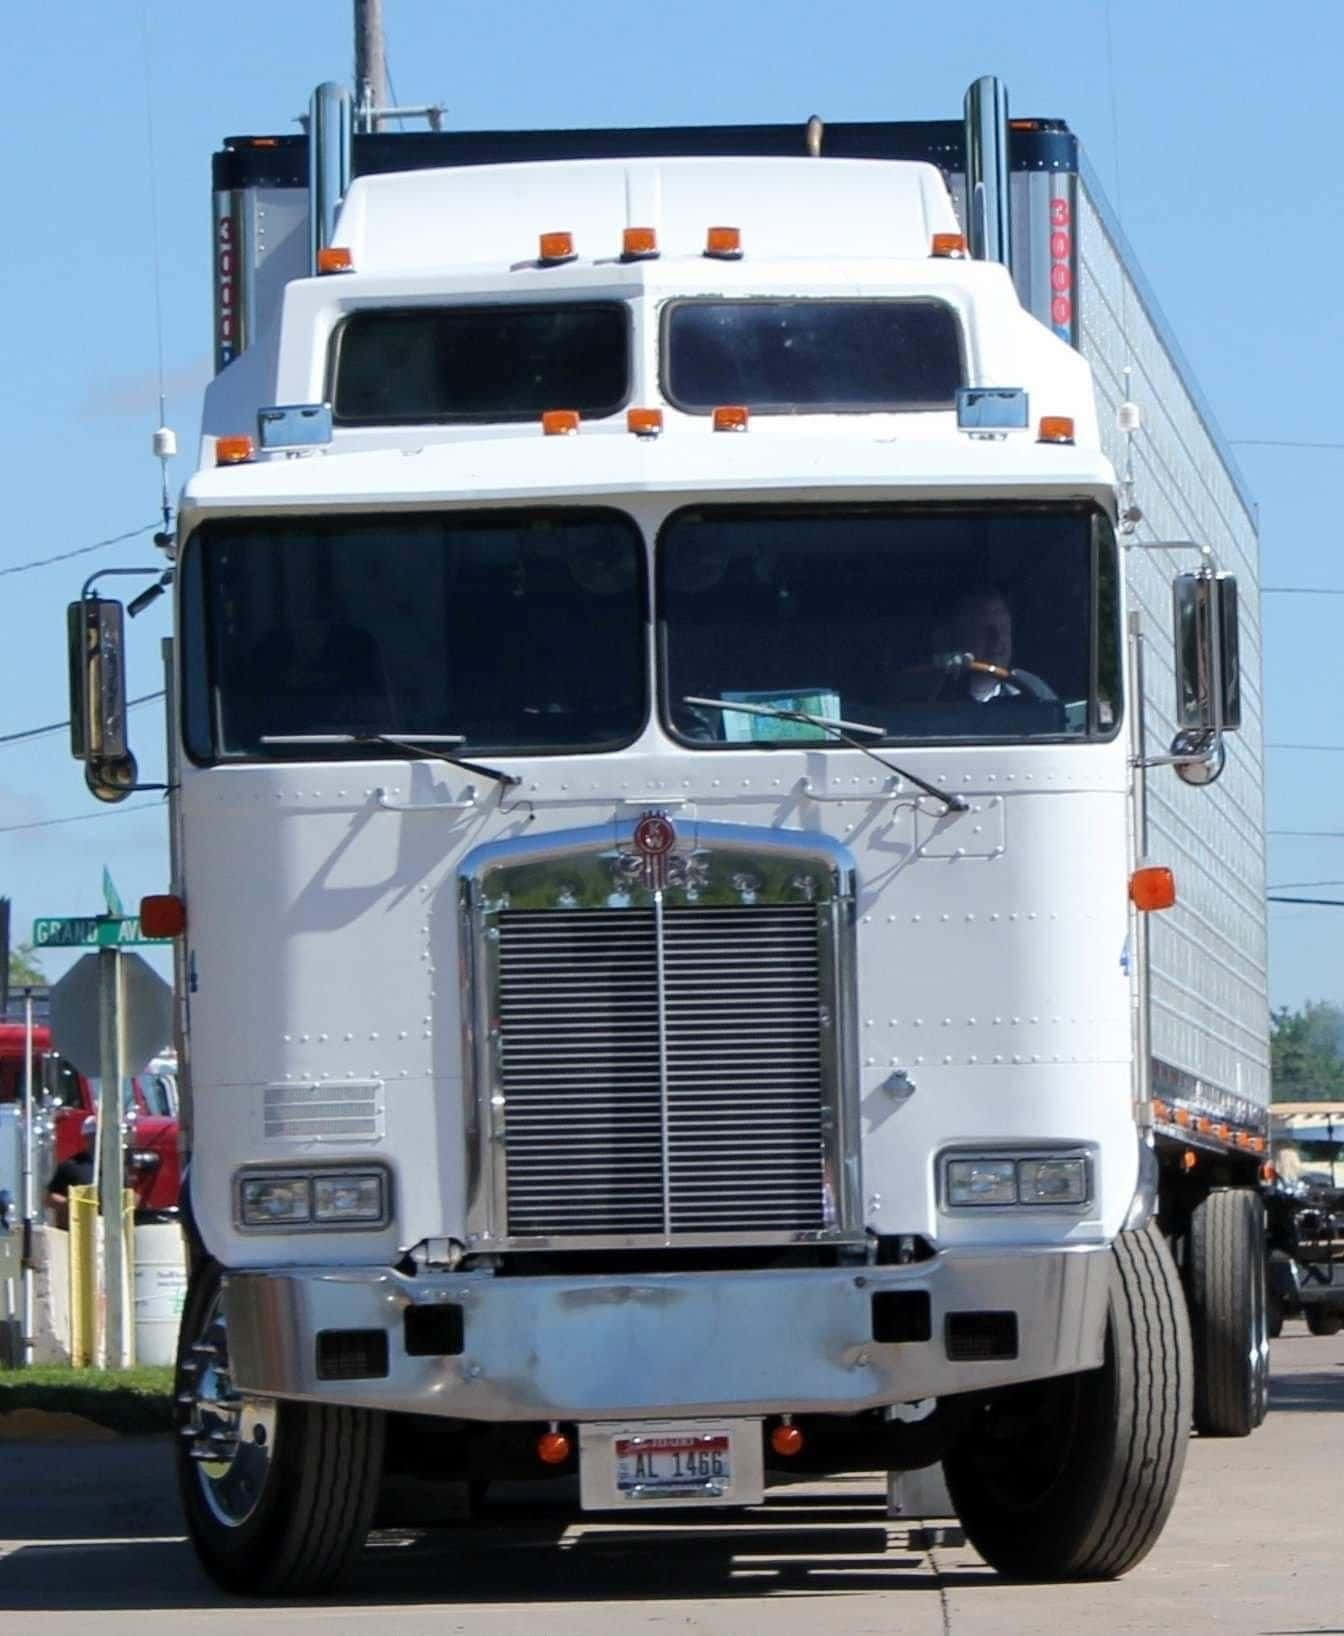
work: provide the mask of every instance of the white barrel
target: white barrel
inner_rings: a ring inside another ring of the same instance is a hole
[[[187,1289],[186,1255],[183,1237],[178,1224],[139,1225],[134,1231],[135,1324],[135,1355],[137,1364],[170,1364],[175,1361],[179,1326]]]

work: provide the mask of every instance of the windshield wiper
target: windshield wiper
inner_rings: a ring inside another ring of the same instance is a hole
[[[496,781],[509,788],[521,785],[522,779],[490,766],[446,753],[442,746],[454,746],[466,743],[466,736],[455,734],[413,733],[398,737],[379,732],[277,735],[261,735],[261,745],[282,747],[354,745],[383,745],[415,755],[435,759]]]
[[[683,696],[683,703],[741,712],[810,725],[828,733],[914,785],[925,793],[941,801],[949,812],[963,812],[969,810],[967,802],[960,796],[943,791],[916,775],[879,756],[867,746],[851,736],[855,732],[869,733],[879,737],[887,735],[884,727],[821,716],[800,710],[707,697]],[[777,742],[760,741],[776,747]]]

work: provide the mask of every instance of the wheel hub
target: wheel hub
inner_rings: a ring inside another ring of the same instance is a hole
[[[233,1386],[229,1365],[226,1330],[221,1301],[216,1296],[199,1335],[182,1360],[178,1404],[182,1419],[180,1430],[189,1457],[196,1463],[196,1475],[205,1501],[220,1522],[228,1527],[239,1527],[253,1514],[265,1491],[274,1453],[277,1407],[273,1399],[243,1396]]]

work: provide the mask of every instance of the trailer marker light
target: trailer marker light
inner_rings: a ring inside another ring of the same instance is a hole
[[[156,894],[141,897],[139,913],[141,929],[145,936],[171,938],[180,935],[185,930],[186,920],[185,906],[181,898],[173,894]]]
[[[579,411],[570,409],[552,409],[544,412],[541,419],[543,433],[547,436],[577,435],[581,419]]]
[[[622,260],[629,261],[656,258],[659,254],[656,229],[649,227],[627,227],[623,230],[622,241]]]
[[[966,239],[962,233],[934,233],[931,243],[931,256],[937,258],[964,258],[966,254]]]
[[[795,1456],[802,1451],[805,1441],[802,1431],[789,1421],[786,1420],[773,1428],[770,1435],[770,1441],[773,1451],[780,1456],[789,1457]]]
[[[536,1450],[539,1461],[549,1465],[560,1465],[569,1459],[572,1451],[572,1442],[569,1435],[553,1428],[537,1438]]]
[[[1144,866],[1135,870],[1131,876],[1129,894],[1134,907],[1142,912],[1151,912],[1170,908],[1176,901],[1176,891],[1173,873],[1170,868],[1163,866]]]
[[[655,437],[663,431],[663,411],[659,408],[653,408],[631,408],[627,413],[627,428],[630,432],[642,437]]]
[[[741,241],[741,232],[739,228],[728,226],[712,226],[708,228],[704,255],[715,259],[740,259],[743,253]]]
[[[1278,1175],[1277,1168],[1271,1163],[1265,1162],[1259,1167],[1259,1171],[1261,1180],[1267,1183],[1272,1183],[1277,1179]]]
[[[747,407],[738,405],[717,406],[713,412],[713,431],[746,432],[749,427],[750,415]]]
[[[316,261],[318,274],[346,273],[354,271],[353,254],[348,247],[330,246],[318,250]]]
[[[253,438],[247,435],[217,437],[215,446],[216,464],[220,466],[241,464],[251,461],[255,454],[255,446]]]
[[[1065,416],[1043,416],[1039,422],[1038,441],[1043,443],[1064,444],[1073,444],[1075,440],[1075,424],[1073,418]]]
[[[1169,1122],[1171,1114],[1170,1104],[1155,1098],[1152,1104],[1153,1115],[1156,1120],[1163,1122]]]
[[[547,266],[558,265],[575,260],[577,256],[572,233],[567,231],[542,232],[539,239],[539,250],[538,259],[541,264]]]
[[[1190,1126],[1192,1122],[1192,1117],[1188,1110],[1179,1107],[1175,1112],[1175,1123],[1184,1127]]]
[[[1213,1120],[1206,1116],[1198,1116],[1195,1121],[1196,1127],[1200,1134],[1209,1135],[1214,1134],[1215,1128],[1215,1124]]]
[[[1197,1156],[1194,1151],[1187,1149],[1182,1155],[1181,1162],[1182,1168],[1187,1171],[1193,1170],[1196,1166],[1198,1162]]]

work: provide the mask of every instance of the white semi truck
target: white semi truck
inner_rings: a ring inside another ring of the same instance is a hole
[[[217,374],[173,540],[172,893],[144,905],[144,924],[176,931],[193,1276],[178,1379],[183,1505],[201,1560],[223,1585],[255,1594],[326,1589],[409,1488],[556,1474],[594,1511],[749,1505],[789,1476],[937,1465],[971,1541],[1005,1574],[1119,1575],[1153,1544],[1177,1490],[1189,1427],[1243,1435],[1264,1415],[1267,1355],[1261,1197],[1267,1079],[1257,544],[1254,511],[1062,122],[1010,119],[1000,86],[978,81],[961,122],[416,134],[351,132],[349,96],[321,87],[306,136],[231,139],[215,160]],[[86,590],[73,619],[77,749],[104,798],[134,786],[119,700],[120,607]]]

